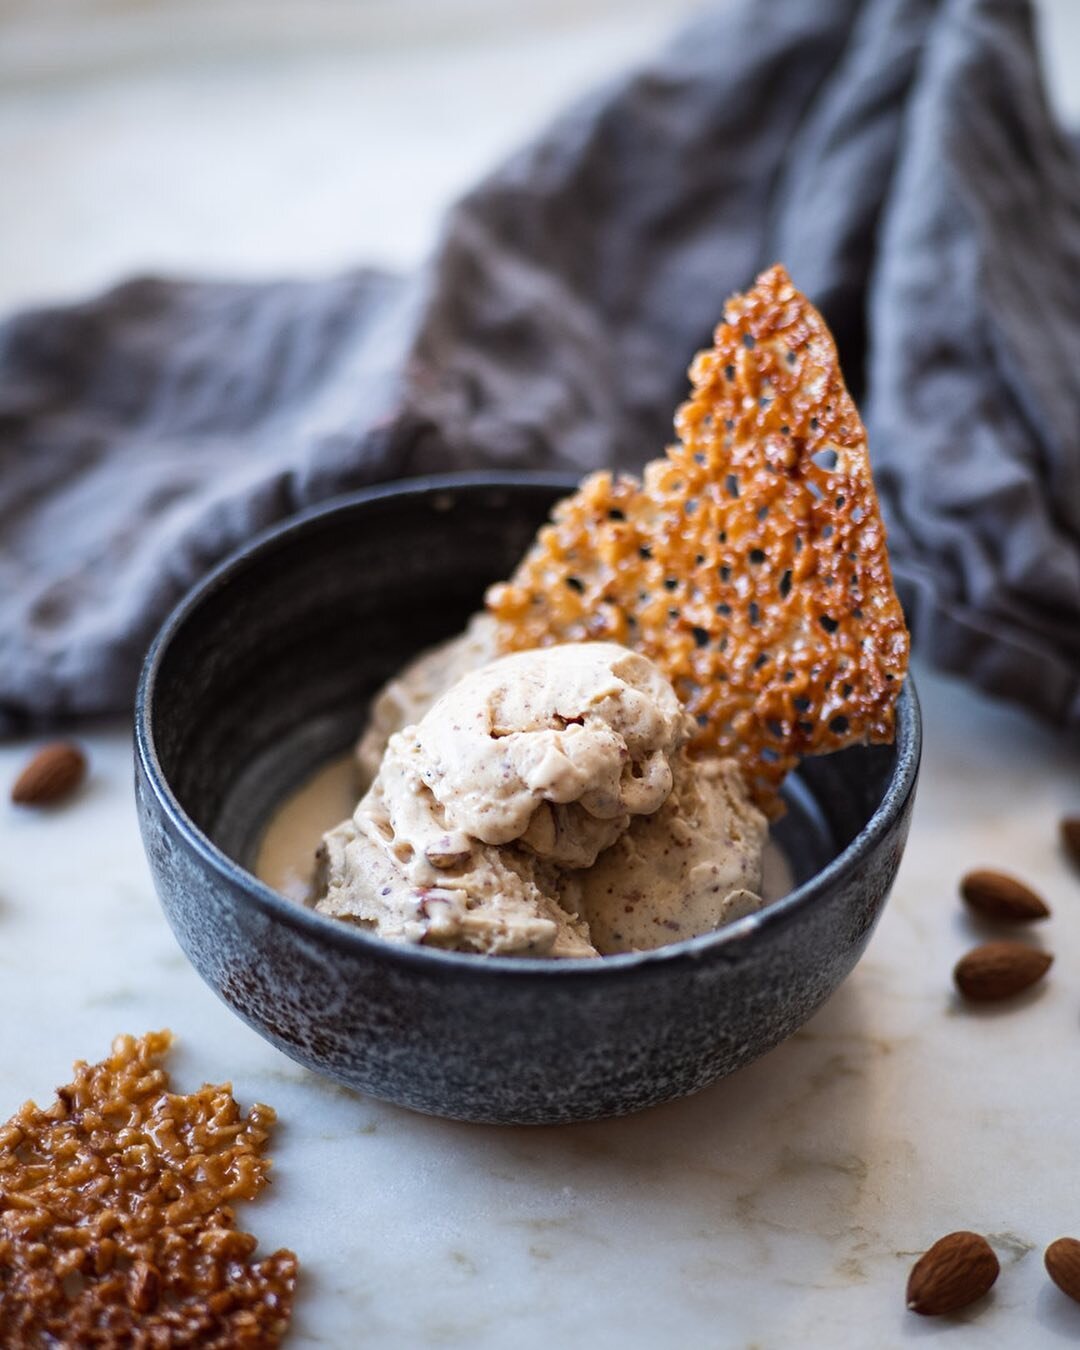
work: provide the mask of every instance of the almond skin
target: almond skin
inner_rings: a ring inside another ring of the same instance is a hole
[[[1050,909],[1038,894],[1022,882],[1007,874],[991,870],[976,870],[964,875],[960,885],[961,893],[968,906],[984,917],[1005,922],[1032,922],[1050,917]]]
[[[1073,863],[1080,868],[1080,816],[1064,817],[1060,823],[1060,832],[1062,844]]]
[[[975,1002],[994,1002],[1016,996],[1036,983],[1048,970],[1053,960],[1051,954],[1017,941],[993,941],[974,948],[959,961],[954,970],[954,981],[965,998]]]
[[[984,1237],[973,1232],[963,1230],[948,1234],[933,1244],[913,1266],[907,1284],[907,1307],[918,1314],[932,1316],[946,1314],[962,1309],[985,1295],[996,1281],[1000,1268],[996,1255]]]
[[[1070,1237],[1062,1237],[1050,1244],[1045,1251],[1044,1260],[1047,1271],[1050,1277],[1060,1290],[1075,1301],[1080,1302],[1080,1241]]]
[[[78,746],[70,742],[53,742],[41,748],[28,762],[16,780],[11,793],[11,800],[19,805],[40,806],[53,804],[70,795],[83,780],[86,770],[86,757]]]

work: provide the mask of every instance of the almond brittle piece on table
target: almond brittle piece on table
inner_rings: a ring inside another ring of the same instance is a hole
[[[192,1347],[215,1350],[271,1350],[279,1344],[290,1320],[297,1266],[296,1256],[286,1249],[256,1260],[256,1238],[236,1227],[231,1202],[254,1198],[268,1183],[269,1160],[263,1154],[275,1112],[259,1104],[243,1115],[228,1086],[206,1086],[188,1095],[171,1094],[162,1061],[173,1037],[168,1031],[116,1038],[109,1058],[96,1065],[76,1064],[74,1077],[45,1111],[28,1101],[0,1130],[0,1344],[8,1350],[45,1346]]]

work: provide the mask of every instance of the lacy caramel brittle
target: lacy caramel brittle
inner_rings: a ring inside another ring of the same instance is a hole
[[[699,353],[691,367],[692,397],[676,412],[677,443],[645,469],[644,480],[598,472],[560,504],[509,582],[492,587],[488,596],[503,651],[593,638],[618,641],[646,654],[665,671],[697,723],[696,748],[737,758],[754,797],[770,814],[778,814],[778,786],[800,757],[893,738],[895,704],[907,667],[908,635],[893,584],[862,423],[843,381],[833,340],[821,316],[777,265],[761,275],[752,290],[729,301],[712,349]]]

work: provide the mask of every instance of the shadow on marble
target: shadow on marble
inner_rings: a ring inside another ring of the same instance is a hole
[[[865,993],[849,980],[805,1028],[762,1059],[695,1096],[616,1120],[564,1126],[486,1126],[434,1119],[368,1099],[299,1068],[281,1070],[281,1080],[305,1084],[320,1097],[335,1096],[340,1132],[390,1136],[420,1156],[441,1156],[455,1172],[504,1187],[508,1203],[501,1223],[529,1244],[529,1255],[542,1262],[563,1233],[603,1246],[611,1243],[611,1227],[594,1224],[590,1214],[616,1206],[634,1220],[662,1210],[682,1214],[688,1237],[701,1238],[742,1231],[746,1238],[737,1260],[749,1274],[766,1255],[771,1235],[806,1231],[832,1244],[804,1281],[797,1272],[789,1282],[800,1287],[833,1287],[868,1278],[861,1257],[893,1252],[891,1238],[865,1226],[860,1216],[878,1205],[864,1193],[883,1184],[866,1159],[878,1155],[889,1130],[881,1121],[881,1066],[895,1049],[889,1040],[863,1034]],[[892,1166],[910,1165],[911,1145],[895,1139],[891,1147]]]
[[[91,763],[87,769],[85,776],[76,786],[57,800],[32,803],[9,803],[8,810],[11,820],[17,824],[42,826],[47,822],[61,819],[70,812],[85,810],[85,804],[91,801],[103,801],[113,797],[114,785],[106,776],[96,771]],[[14,777],[12,783],[1,786],[5,796],[14,784]],[[27,763],[31,757],[29,753],[26,757]],[[19,764],[20,771],[26,764]]]
[[[1012,1017],[1040,1001],[1049,993],[1049,982],[1052,978],[1053,965],[1050,971],[1035,984],[1021,993],[998,1001],[983,1003],[969,1001],[954,990],[946,996],[945,1014],[950,1017],[989,1020]],[[1039,943],[1031,944],[1042,949]]]
[[[955,1343],[958,1336],[964,1345],[971,1345],[972,1328],[977,1325],[981,1334],[988,1335],[993,1325],[996,1299],[996,1287],[969,1307],[949,1315],[921,1316],[904,1309],[898,1314],[898,1333],[903,1340],[914,1341],[927,1338],[936,1339],[946,1344]]]
[[[1080,1344],[1080,1305],[1072,1300],[1051,1283],[1047,1275],[1045,1285],[1040,1289],[1033,1308],[1035,1318],[1040,1326],[1062,1343]]]

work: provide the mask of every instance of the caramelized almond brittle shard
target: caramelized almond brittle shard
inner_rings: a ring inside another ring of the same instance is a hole
[[[778,264],[763,273],[749,292],[729,300],[712,348],[698,354],[691,367],[692,396],[676,413],[677,444],[646,467],[643,481],[602,471],[586,479],[574,495],[562,501],[509,582],[491,587],[486,604],[498,621],[500,648],[507,651],[570,641],[614,639],[656,660],[697,722],[695,748],[737,758],[754,798],[771,815],[779,814],[778,787],[802,756],[893,738],[895,705],[907,668],[909,638],[893,584],[863,426],[842,378],[834,342],[823,319]]]
[[[74,1078],[47,1111],[28,1101],[0,1130],[0,1343],[9,1350],[43,1346],[166,1347],[267,1350],[278,1345],[289,1323],[297,1268],[296,1256],[286,1249],[256,1261],[256,1238],[236,1228],[230,1201],[252,1199],[268,1182],[269,1160],[262,1155],[275,1112],[259,1104],[243,1116],[228,1086],[205,1086],[190,1095],[171,1094],[161,1063],[173,1037],[165,1031],[115,1039],[110,1057],[97,1065],[76,1064]]]

